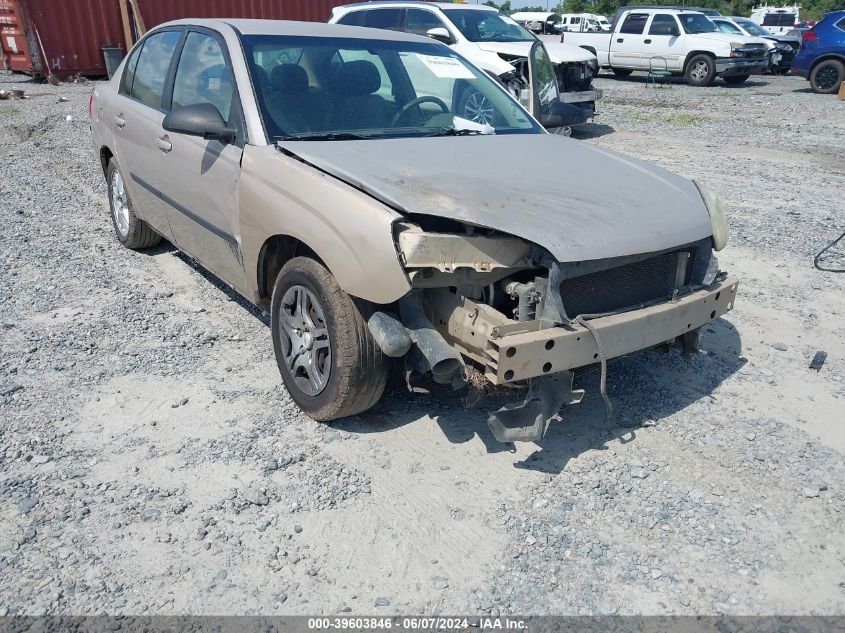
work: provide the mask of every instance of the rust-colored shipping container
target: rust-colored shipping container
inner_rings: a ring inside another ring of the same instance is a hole
[[[17,71],[42,76],[51,73],[63,78],[71,75],[104,76],[106,71],[102,48],[115,46],[126,49],[119,0],[0,0],[0,64]],[[334,5],[348,3],[343,0],[135,0],[140,16],[147,28],[175,19],[190,17],[203,18],[252,18],[321,21],[327,20]]]

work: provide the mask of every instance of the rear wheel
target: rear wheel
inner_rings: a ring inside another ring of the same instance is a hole
[[[386,383],[387,369],[386,358],[370,334],[366,321],[373,310],[371,304],[352,298],[340,288],[332,274],[317,261],[304,257],[296,257],[283,266],[276,280],[271,301],[271,329],[276,359],[283,381],[292,398],[303,411],[318,421],[325,421],[357,414],[369,409],[380,399]]]
[[[689,62],[686,69],[685,74],[687,82],[693,86],[705,86],[710,84],[713,80],[715,76],[715,61],[709,55],[701,54],[693,57]]]
[[[107,177],[109,192],[109,201],[113,225],[118,239],[127,248],[137,250],[152,247],[161,242],[162,237],[157,233],[145,222],[136,217],[124,178],[116,162],[112,157],[108,165]]]
[[[743,74],[745,75],[736,75],[724,77],[723,76],[723,80],[727,83],[733,85],[738,85],[744,83],[751,75]]]
[[[613,68],[612,71],[615,76],[620,77],[627,77],[631,75],[633,71],[632,69]]]
[[[811,72],[809,78],[812,89],[817,93],[826,94],[832,94],[837,92],[841,83],[845,80],[845,64],[835,59],[831,59],[820,62]]]

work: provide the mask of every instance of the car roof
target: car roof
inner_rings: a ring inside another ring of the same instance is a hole
[[[434,43],[431,38],[398,31],[382,29],[312,22],[277,20],[247,19],[182,19],[165,23],[156,27],[184,25],[194,25],[219,30],[226,25],[233,28],[243,35],[278,35],[320,37],[340,37],[389,41],[400,41]]]
[[[440,9],[464,9],[499,12],[497,8],[484,5],[457,4],[450,2],[430,2],[423,0],[375,0],[370,2],[359,2],[342,5],[334,8],[333,11],[340,10],[345,11],[349,9],[366,8],[372,8],[381,6],[424,7],[429,8],[434,7]]]

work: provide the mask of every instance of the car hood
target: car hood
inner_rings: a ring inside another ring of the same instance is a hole
[[[556,65],[561,63],[591,61],[595,56],[591,53],[577,46],[551,42],[543,40],[543,43],[549,55],[550,61]],[[530,52],[532,42],[481,42],[476,45],[482,50],[493,53],[527,57]]]
[[[737,34],[731,34],[719,32],[709,32],[696,34],[695,37],[724,43],[729,46],[733,42],[741,42],[747,44],[761,44],[766,45],[766,40],[762,38],[754,36],[748,36]]]
[[[281,150],[363,191],[400,212],[437,216],[497,230],[543,246],[562,263],[656,252],[693,242],[713,235],[709,215],[693,182],[649,163],[562,136],[543,134],[477,136],[336,141],[279,141]]]

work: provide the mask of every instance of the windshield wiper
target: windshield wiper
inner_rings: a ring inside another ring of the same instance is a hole
[[[428,134],[429,137],[448,136],[460,136],[479,135],[483,135],[484,131],[473,129],[467,129],[445,128],[432,133]]]
[[[279,141],[310,141],[325,140],[329,141],[340,140],[358,140],[376,138],[372,135],[362,135],[345,132],[336,132],[334,133],[296,135],[288,135],[276,137]]]

